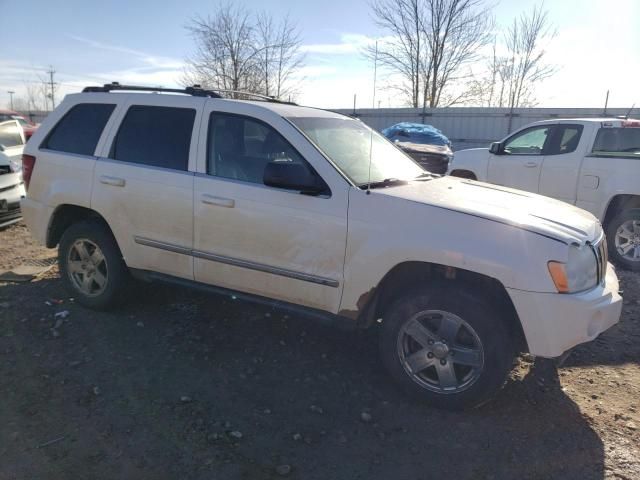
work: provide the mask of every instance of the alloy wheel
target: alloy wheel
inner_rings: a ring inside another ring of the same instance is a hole
[[[468,388],[479,378],[484,366],[484,350],[479,337],[473,328],[459,316],[449,312],[437,310],[428,310],[419,312],[406,321],[399,332],[397,342],[397,351],[405,371],[421,386],[433,392],[448,394],[460,392]]]
[[[68,274],[73,284],[79,291],[85,295],[94,297],[99,295],[104,292],[108,282],[108,270],[106,261],[104,255],[99,247],[93,241],[86,239],[78,239],[73,244],[69,251],[67,262],[67,268]]]
[[[633,220],[628,220],[621,224],[616,231],[615,238],[615,247],[620,256],[627,260],[636,262],[640,261],[640,220],[631,219]]]

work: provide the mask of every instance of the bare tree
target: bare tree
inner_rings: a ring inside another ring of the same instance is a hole
[[[242,7],[227,4],[222,6],[212,16],[194,18],[187,27],[196,42],[196,53],[186,61],[188,65],[182,82],[191,84],[196,83],[212,88],[264,94],[277,97],[292,93],[291,80],[294,74],[302,65],[302,58],[300,54],[300,37],[296,26],[286,17],[278,24],[266,12],[254,17]]]
[[[297,26],[290,20],[289,16],[285,16],[280,23],[276,24],[270,15],[264,12],[257,16],[256,26],[258,41],[256,48],[260,53],[259,68],[262,80],[262,93],[279,99],[294,94],[296,86],[293,82],[294,75],[303,65],[303,56],[300,51],[301,40]]]
[[[470,73],[463,68],[477,60],[481,49],[491,41],[490,32],[493,27],[493,20],[489,10],[483,6],[483,0],[426,0],[426,10],[430,16],[424,24],[426,37],[429,45],[429,56],[424,64],[424,88],[423,105],[431,107],[448,106],[463,102],[469,97],[470,92],[459,83],[468,77]],[[446,91],[453,83],[459,88],[456,93]]]
[[[508,106],[514,108],[527,105],[534,101],[532,87],[538,82],[552,75],[556,70],[555,66],[547,64],[544,60],[546,52],[543,43],[555,35],[555,31],[550,27],[547,13],[542,4],[533,8],[530,15],[523,13],[519,19],[515,19],[505,35],[505,41],[508,53],[504,77],[508,87]]]
[[[255,48],[255,30],[251,22],[249,13],[241,7],[228,4],[219,8],[215,15],[204,18],[200,17],[194,18],[187,27],[196,42],[196,52],[194,56],[187,60],[188,66],[185,78],[189,83],[198,83],[213,88],[238,91],[256,91],[260,81],[256,64],[258,53]]]
[[[377,55],[377,60],[381,66],[400,76],[401,83],[393,86],[407,97],[412,107],[419,107],[423,79],[421,75],[424,58],[424,46],[425,42],[423,22],[425,18],[422,0],[375,0],[371,3],[372,15],[377,25],[389,35],[389,39],[379,43],[376,53],[375,47],[370,46],[365,49],[365,54],[371,58]]]
[[[532,106],[536,105],[535,92],[536,84],[552,75],[557,71],[557,67],[546,62],[546,53],[545,46],[555,35],[555,30],[550,24],[542,4],[535,7],[529,15],[525,13],[515,19],[502,36],[503,44],[498,44],[495,38],[492,56],[488,59],[487,72],[473,82],[476,91],[478,103],[486,106],[515,108]],[[502,54],[497,53],[502,49]]]
[[[484,7],[483,0],[374,0],[371,6],[376,24],[390,35],[391,39],[378,46],[378,57],[380,64],[400,76],[403,82],[398,88],[407,95],[413,107],[425,106],[434,107],[459,103],[469,97],[463,82],[469,75],[466,67],[478,58],[478,51],[491,40],[489,33],[493,24],[489,9]],[[374,53],[373,48],[368,46],[366,53],[371,58]]]

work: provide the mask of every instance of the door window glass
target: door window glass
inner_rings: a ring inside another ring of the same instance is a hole
[[[196,111],[192,109],[168,107],[135,105],[130,107],[121,125],[112,147],[111,158],[122,161],[177,170],[187,171],[190,147]]]
[[[536,127],[520,132],[516,134],[505,142],[504,151],[505,154],[516,155],[542,155],[544,147],[552,127],[546,126],[541,127]]]
[[[311,168],[298,152],[274,129],[260,121],[245,117],[221,113],[213,112],[210,117],[208,135],[208,146],[207,173],[211,175],[254,183],[263,184],[264,170],[268,163],[276,161],[281,162],[293,162],[301,164],[310,170]]]
[[[581,125],[557,125],[555,129],[554,137],[546,149],[545,155],[549,155],[566,154],[574,152],[576,149],[580,140],[583,128]]]

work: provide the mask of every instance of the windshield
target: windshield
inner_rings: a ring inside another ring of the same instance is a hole
[[[370,183],[377,183],[392,179],[404,180],[413,179],[425,173],[423,169],[386,139],[359,121],[346,118],[292,117],[288,119],[301,130],[344,174],[358,186],[366,186],[369,182],[369,167],[370,169]]]

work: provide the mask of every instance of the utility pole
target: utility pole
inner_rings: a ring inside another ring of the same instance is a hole
[[[9,91],[7,92],[10,96],[10,109],[13,110],[13,96],[15,92],[16,91]]]
[[[56,73],[52,66],[50,66],[50,70],[46,72],[49,74],[50,79],[49,83],[50,87],[50,95],[52,106],[52,112],[55,108],[55,89],[54,74]]]

